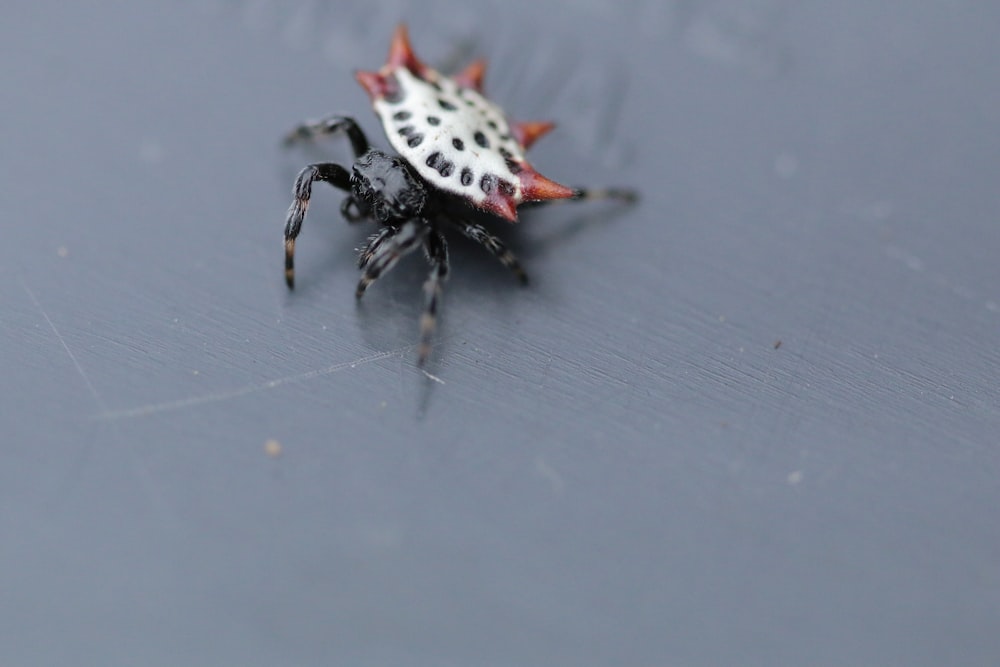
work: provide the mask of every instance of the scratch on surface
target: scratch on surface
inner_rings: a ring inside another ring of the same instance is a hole
[[[442,385],[446,384],[441,378],[426,371],[421,369],[424,375],[429,379]]]
[[[58,329],[32,290],[23,281],[19,279],[20,284],[39,311],[71,361],[76,371],[83,380],[98,409],[107,414],[106,403],[84,370],[82,365],[68,345],[65,338]],[[169,507],[154,484],[148,470],[142,461],[137,458],[131,449],[130,460],[136,475],[154,507],[165,516],[169,516]],[[116,428],[112,424],[112,431],[118,436]]]
[[[120,410],[105,410],[93,418],[100,420],[117,420],[142,417],[154,414],[228,400],[294,383],[306,381],[321,376],[327,375],[398,355],[412,349],[411,345],[400,348],[374,354],[348,362],[343,362],[319,369],[258,383],[248,385],[227,391],[218,392]]]
[[[32,290],[21,280],[21,285],[43,317],[51,330],[70,359],[76,370],[83,380],[89,392],[100,410],[104,411],[108,410],[101,396],[87,375],[79,361],[67,344],[65,339],[53,322],[40,302]]]

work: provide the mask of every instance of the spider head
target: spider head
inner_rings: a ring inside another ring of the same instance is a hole
[[[423,211],[427,198],[427,191],[424,184],[403,159],[373,150],[360,157],[353,166],[352,181],[352,195],[366,206],[377,221],[382,224],[405,221],[416,217]]]

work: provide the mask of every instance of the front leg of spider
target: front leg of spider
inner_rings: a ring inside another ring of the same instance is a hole
[[[283,142],[285,146],[290,146],[300,141],[314,141],[329,136],[341,133],[346,133],[351,144],[355,160],[369,151],[369,142],[357,123],[353,118],[335,115],[316,121],[308,121],[297,126],[287,134]]]
[[[286,284],[290,289],[294,288],[294,259],[295,241],[301,230],[301,226],[307,212],[312,192],[312,184],[317,181],[326,182],[342,190],[350,192],[352,187],[350,172],[342,166],[332,163],[317,163],[306,167],[300,171],[293,187],[293,201],[287,213],[284,235],[285,259],[285,274]]]
[[[437,230],[431,230],[424,239],[424,247],[427,259],[431,266],[431,271],[423,286],[425,298],[424,311],[420,320],[420,344],[418,350],[418,365],[423,366],[429,356],[431,349],[431,340],[436,329],[438,307],[442,291],[442,284],[447,277],[449,272],[448,252],[446,240]]]
[[[303,122],[287,133],[283,141],[284,147],[289,147],[302,142],[313,142],[343,133],[348,137],[355,160],[359,159],[370,150],[370,145],[366,136],[356,121],[352,118],[339,115],[332,115],[323,119]],[[354,223],[368,219],[370,213],[363,203],[357,201],[352,195],[348,194],[341,204],[341,213],[348,222]]]
[[[364,270],[367,266],[378,247],[389,237],[396,233],[395,227],[382,227],[375,233],[370,236],[364,249],[360,252],[357,263],[359,269]]]
[[[393,268],[401,258],[418,248],[430,229],[429,225],[425,221],[418,219],[412,219],[398,227],[394,232],[385,236],[380,236],[370,251],[370,257],[365,266],[363,273],[356,290],[356,298],[360,299],[371,284],[381,276]]]

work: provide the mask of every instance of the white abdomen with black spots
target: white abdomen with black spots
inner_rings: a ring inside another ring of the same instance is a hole
[[[461,88],[448,77],[437,76],[430,82],[420,79],[404,68],[399,68],[393,73],[398,83],[399,95],[389,99],[383,97],[374,101],[374,108],[394,149],[410,163],[424,179],[440,189],[468,199],[475,205],[480,205],[498,188],[508,195],[515,205],[523,201],[520,181],[516,173],[525,160],[523,150],[512,134],[508,123],[499,107],[471,88]]]

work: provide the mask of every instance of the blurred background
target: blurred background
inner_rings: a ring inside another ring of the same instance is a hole
[[[999,7],[987,3],[628,0],[617,2],[296,2],[218,0],[183,4],[8,2],[0,26],[4,122],[0,128],[0,370],[0,663],[7,665],[696,665],[995,664],[1000,658],[1000,391],[1000,216]],[[560,183],[634,186],[643,196],[636,207],[591,203],[526,211],[519,225],[493,225],[524,263],[533,283],[523,289],[482,249],[455,238],[438,339],[425,373],[414,364],[425,263],[414,255],[354,303],[355,251],[372,229],[347,226],[339,215],[340,193],[318,187],[298,247],[296,292],[283,285],[281,236],[292,180],[309,161],[351,162],[346,140],[283,152],[278,141],[296,122],[338,112],[356,116],[376,146],[387,146],[353,71],[380,67],[397,23],[406,20],[418,56],[447,70],[487,57],[486,91],[516,119],[556,120],[559,127],[531,150],[533,165]]]

